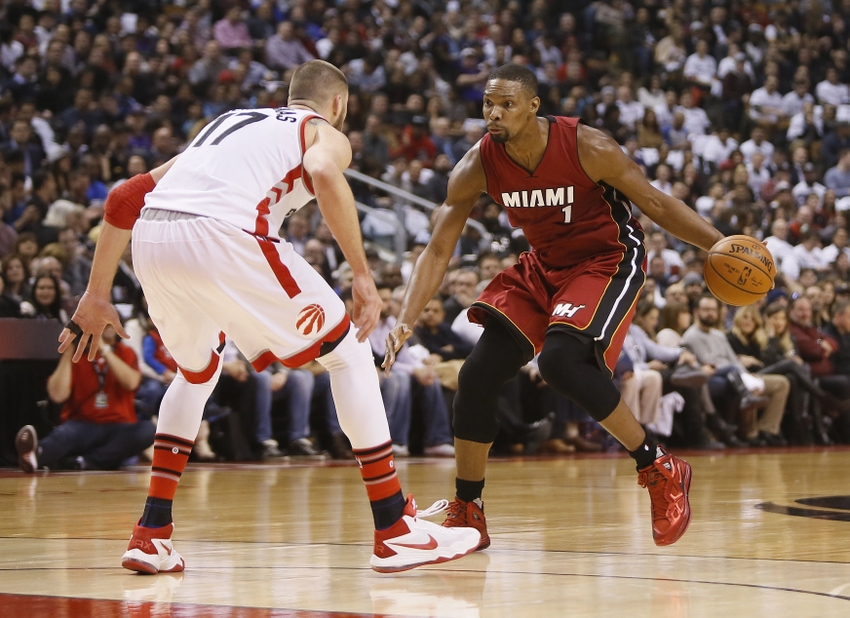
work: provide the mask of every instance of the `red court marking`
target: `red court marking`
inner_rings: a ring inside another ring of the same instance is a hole
[[[172,603],[158,603],[147,601],[125,601],[4,594],[0,593],[0,615],[36,618],[249,618],[385,618],[385,614],[367,614],[359,613],[221,606]]]

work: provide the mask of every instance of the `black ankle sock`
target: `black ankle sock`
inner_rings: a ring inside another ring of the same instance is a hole
[[[398,521],[402,517],[406,502],[404,495],[400,491],[395,494],[387,498],[381,500],[370,502],[375,526],[376,530],[382,530],[390,527]]]
[[[484,478],[480,481],[470,481],[456,478],[456,496],[460,499],[466,502],[470,502],[476,499],[480,499],[482,494],[485,483]]]
[[[147,497],[144,512],[140,521],[139,525],[153,528],[165,526],[172,523],[172,500],[151,497]]]
[[[646,436],[642,445],[633,451],[629,451],[629,454],[636,462],[638,470],[645,468],[653,464],[653,463],[659,455],[659,450],[654,440]]]

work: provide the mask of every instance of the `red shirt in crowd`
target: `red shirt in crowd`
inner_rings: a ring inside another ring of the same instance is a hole
[[[137,419],[134,404],[134,391],[123,388],[118,381],[114,373],[108,367],[105,359],[99,354],[94,362],[89,362],[85,359],[72,365],[72,376],[71,395],[64,405],[61,416],[62,421],[73,420],[97,423],[136,423]],[[128,365],[138,371],[138,361],[135,353],[131,348],[119,342],[113,346],[113,352]],[[106,395],[106,407],[98,407],[96,401],[101,390],[98,371],[104,378],[102,390]]]

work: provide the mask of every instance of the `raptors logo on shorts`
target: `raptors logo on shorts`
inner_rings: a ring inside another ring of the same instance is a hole
[[[296,328],[302,335],[307,336],[319,332],[323,327],[325,320],[325,313],[322,307],[317,304],[311,304],[304,308],[299,314],[296,323]]]

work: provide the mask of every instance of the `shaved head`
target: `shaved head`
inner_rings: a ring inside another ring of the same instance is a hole
[[[299,66],[292,75],[289,90],[289,103],[311,101],[323,105],[337,95],[348,94],[348,85],[346,77],[338,68],[327,62],[320,60],[311,60]]]

